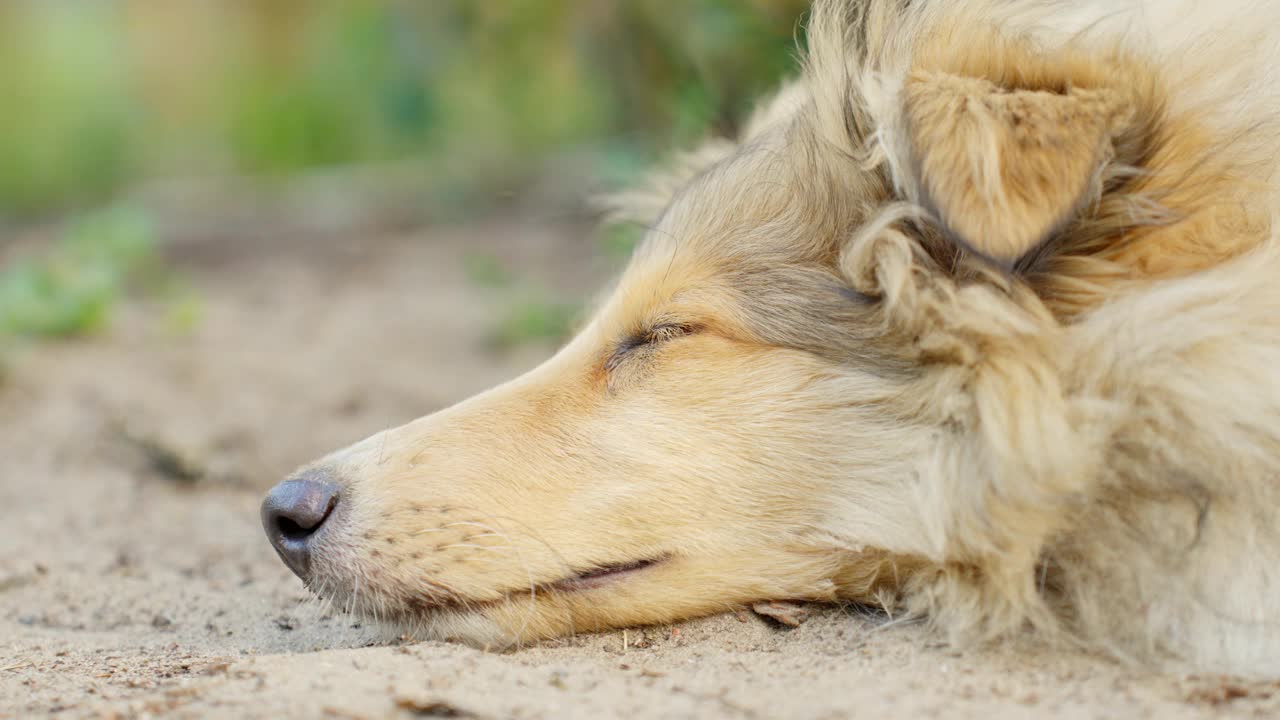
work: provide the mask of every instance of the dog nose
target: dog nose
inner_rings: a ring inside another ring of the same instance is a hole
[[[339,500],[339,486],[316,477],[303,476],[281,482],[268,493],[261,507],[261,518],[269,540],[286,565],[302,579],[306,580],[310,568],[313,539],[335,508]]]

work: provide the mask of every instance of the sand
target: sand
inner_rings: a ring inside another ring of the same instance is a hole
[[[0,717],[279,717],[680,718],[1115,717],[1280,716],[1280,687],[1273,683],[1153,673],[1087,655],[1044,650],[1032,644],[958,652],[913,626],[852,609],[816,608],[813,620],[791,631],[744,612],[668,626],[568,638],[500,655],[454,644],[405,642],[355,618],[323,611],[275,557],[259,529],[260,494],[297,464],[372,432],[446,405],[530,366],[550,351],[544,346],[497,352],[490,341],[505,299],[468,281],[462,267],[469,252],[495,253],[529,280],[571,297],[585,293],[603,278],[583,228],[514,219],[456,229],[440,228],[345,237],[269,230],[175,240],[169,254],[203,299],[203,320],[189,336],[168,331],[152,302],[131,302],[111,331],[89,340],[45,345],[22,353],[0,399]]]

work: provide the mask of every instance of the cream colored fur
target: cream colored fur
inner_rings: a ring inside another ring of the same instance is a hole
[[[819,0],[810,22],[804,75],[759,110],[738,142],[714,141],[615,201],[618,216],[648,224],[649,234],[613,293],[578,336],[546,364],[507,385],[334,454],[311,467],[344,483],[341,509],[318,546],[310,586],[336,603],[404,624],[418,634],[499,646],[571,632],[680,619],[773,599],[877,602],[926,619],[954,643],[989,641],[1031,631],[1048,642],[1081,643],[1136,660],[1254,673],[1280,672],[1280,266],[1275,222],[1280,151],[1280,10],[1272,3]],[[656,564],[596,585],[577,583],[583,573],[642,560]]]

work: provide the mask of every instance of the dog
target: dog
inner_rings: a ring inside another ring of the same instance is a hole
[[[305,467],[270,492],[261,510],[268,535],[284,561],[322,598],[426,636],[500,648],[565,634],[680,620],[773,600],[880,604],[924,621],[950,643],[973,644],[1030,634],[1047,642],[1083,645],[1138,662],[1247,673],[1280,671],[1280,193],[1280,9],[1265,1],[819,0],[808,17],[801,72],[755,111],[735,140],[711,140],[609,201],[615,219],[643,224],[648,232],[613,290],[570,343],[530,373],[435,414],[378,434]]]

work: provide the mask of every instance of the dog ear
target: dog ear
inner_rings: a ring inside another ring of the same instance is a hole
[[[907,77],[903,92],[905,131],[913,168],[912,199],[933,212],[951,238],[965,249],[1007,268],[1035,251],[1100,192],[1101,172],[1114,156],[1113,138],[1127,122],[1121,106],[1106,90],[1067,86],[1049,90],[1007,89],[985,79],[940,72],[915,72]]]

